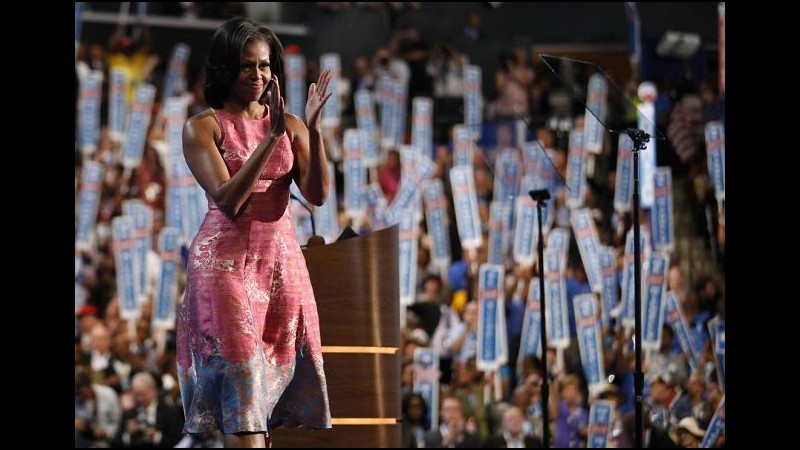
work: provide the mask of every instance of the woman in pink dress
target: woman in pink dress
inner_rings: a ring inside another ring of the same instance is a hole
[[[317,309],[305,262],[292,224],[289,206],[289,185],[294,180],[307,200],[318,206],[325,201],[329,184],[325,152],[321,135],[321,111],[331,94],[327,90],[331,75],[326,71],[309,87],[305,111],[308,127],[296,116],[286,113],[278,76],[283,76],[283,47],[272,31],[244,18],[228,20],[214,33],[207,58],[205,96],[211,108],[187,120],[183,136],[184,153],[188,166],[208,197],[209,210],[189,250],[187,288],[178,319],[178,372],[186,420],[183,433],[204,434],[219,429],[224,433],[227,447],[264,447],[270,445],[269,430],[278,426],[331,427],[326,381],[323,366]]]

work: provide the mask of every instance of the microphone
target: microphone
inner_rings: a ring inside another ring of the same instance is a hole
[[[639,140],[644,142],[648,142],[651,137],[651,135],[644,131],[640,129],[628,128],[626,131],[628,135],[631,139],[635,141]]]
[[[538,190],[530,190],[529,193],[532,199],[538,202],[542,202],[543,201],[548,200],[552,197],[547,189],[540,189]]]
[[[325,243],[324,238],[316,235],[316,231],[313,213],[312,209],[302,200],[293,193],[290,192],[290,198],[295,200],[305,209],[309,212],[311,221],[312,235],[308,240],[306,245],[309,246],[324,245]]]

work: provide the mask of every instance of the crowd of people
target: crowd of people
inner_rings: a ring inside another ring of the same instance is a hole
[[[442,180],[448,202],[448,221],[452,262],[445,268],[433,263],[425,219],[420,222],[416,295],[402,327],[402,447],[540,447],[543,434],[542,387],[545,376],[550,381],[549,424],[553,447],[586,447],[590,406],[598,399],[613,400],[616,412],[609,436],[611,446],[632,447],[634,440],[633,397],[634,354],[631,342],[632,329],[615,320],[602,329],[602,355],[608,383],[601,391],[590,391],[581,362],[572,302],[575,296],[592,290],[573,234],[564,273],[570,317],[570,345],[563,350],[548,349],[547,367],[534,355],[524,355],[517,367],[526,294],[538,266],[519,266],[509,257],[504,282],[509,362],[498,371],[486,372],[477,369],[478,269],[487,260],[490,205],[494,199],[495,157],[507,147],[523,158],[514,132],[517,118],[534,125],[525,135],[553,152],[552,162],[558,175],[550,206],[557,226],[571,230],[565,195],[569,130],[557,129],[549,119],[560,109],[554,81],[545,67],[536,64],[532,47],[509,44],[495,73],[482,74],[495,80],[495,95],[485,102],[483,138],[477,141],[472,163],[484,244],[475,251],[461,250],[449,177],[453,162],[452,126],[463,121],[463,70],[470,60],[464,39],[480,39],[480,16],[467,18],[464,34],[435,42],[430,48],[414,28],[401,29],[372,55],[361,55],[341,83],[343,123],[355,123],[352,94],[361,89],[376,91],[379,77],[385,74],[408,84],[407,116],[411,118],[411,98],[424,96],[433,98],[434,177]],[[104,167],[92,247],[76,249],[75,413],[75,446],[220,446],[221,435],[182,437],[183,414],[177,380],[174,328],[154,326],[152,291],[135,320],[121,318],[110,220],[123,214],[122,201],[137,198],[152,209],[154,249],[159,231],[165,226],[168,188],[167,143],[160,90],[156,97],[141,164],[128,172],[121,161],[122,142],[110,133],[107,124],[107,81],[103,89],[100,137],[95,151],[87,156],[76,146],[75,172],[77,212],[82,170],[91,159]],[[713,253],[717,267],[706,273],[686,273],[685,255],[672,254],[666,285],[676,295],[699,359],[693,368],[669,324],[664,324],[660,349],[648,353],[645,363],[645,444],[651,446],[698,447],[725,392],[708,323],[725,318],[724,251],[724,209],[720,211],[708,173],[703,127],[709,120],[724,120],[724,104],[711,79],[688,81],[674,89],[663,83],[656,106],[657,125],[668,137],[658,143],[658,164],[672,166],[675,189],[685,189],[686,204],[676,204],[674,209],[688,212],[693,224],[686,230]],[[150,53],[146,26],[135,32],[121,25],[107,44],[81,42],[75,61],[78,85],[90,70],[101,70],[107,79],[111,68],[128,72],[130,97],[137,83],[161,84],[168,56]],[[614,248],[620,277],[626,234],[632,223],[630,213],[618,214],[613,209],[617,145],[607,136],[602,154],[596,155],[583,207],[591,209],[601,242]],[[414,349],[431,347],[440,358],[439,426],[433,428],[425,398],[414,391]],[[389,204],[399,190],[404,175],[398,148],[385,148],[377,171],[369,173]],[[344,212],[342,162],[335,160],[339,223],[363,234],[375,229],[369,218],[353,224]],[[201,74],[197,76],[198,83],[183,90],[189,115],[204,109]],[[620,124],[633,124],[625,98],[609,96],[609,111]],[[160,268],[156,250],[148,256],[147,276],[153,286]],[[342,129],[326,134],[326,147],[341,146]],[[307,80],[317,80],[319,66],[309,62]],[[293,200],[293,213],[301,218],[309,213]],[[178,303],[186,280],[183,270],[178,282]],[[571,122],[578,127],[582,119],[576,114]],[[410,142],[410,119],[404,141]],[[724,447],[724,435],[715,445]]]

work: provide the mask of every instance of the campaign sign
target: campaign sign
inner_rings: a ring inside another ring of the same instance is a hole
[[[595,293],[575,295],[573,302],[581,362],[590,392],[595,391],[606,383],[602,347],[602,333],[600,328],[599,315]]]
[[[641,55],[642,51],[641,42],[641,23],[636,2],[625,2],[626,19],[628,32],[628,48],[629,58],[631,66],[638,68],[641,61]]]
[[[416,294],[417,261],[419,229],[418,223],[413,210],[407,209],[399,213],[399,265],[400,287],[400,298],[401,308],[414,303]]]
[[[717,320],[712,325],[715,330],[714,337],[714,347],[716,362],[717,372],[721,390],[725,391],[725,322],[722,320]]]
[[[718,121],[711,121],[706,124],[705,129],[705,137],[708,161],[709,174],[714,187],[716,199],[720,201],[725,200],[725,138],[724,125]]]
[[[393,106],[392,95],[393,79],[386,73],[379,75],[376,83],[375,94],[375,100],[379,108],[380,132],[381,140],[380,145],[383,150],[387,150],[399,144],[391,140],[392,134],[392,112]]]
[[[462,246],[464,249],[477,248],[481,245],[483,240],[481,230],[477,199],[475,187],[472,166],[454,166],[450,171],[450,177],[452,194],[453,196],[457,227]]]
[[[482,124],[482,112],[483,108],[481,91],[482,81],[482,74],[480,66],[474,65],[466,65],[463,70],[464,96],[464,120],[472,135],[473,140],[480,140]]]
[[[432,348],[426,347],[419,347],[414,350],[413,359],[413,392],[421,395],[424,399],[427,405],[428,421],[434,429],[438,429],[439,383],[440,374],[439,371],[439,357]]]
[[[530,191],[542,189],[547,189],[551,195],[555,195],[555,191],[548,177],[552,174],[545,170],[539,170],[543,164],[549,164],[544,150],[537,154],[531,154],[532,151],[537,151],[542,148],[538,144],[535,146],[526,146],[523,150],[523,167],[525,171],[519,181],[519,195],[530,195]],[[549,208],[547,203],[542,206],[542,233],[547,236],[553,223],[554,216],[551,212],[552,208]]]
[[[377,127],[373,96],[368,90],[359,90],[354,97],[356,112],[357,127],[365,132],[366,138],[366,144],[364,161],[367,167],[378,167],[380,160],[380,152],[377,137]]]
[[[112,243],[115,257],[117,292],[120,304],[120,317],[126,320],[138,318],[140,314],[136,288],[137,282],[135,275],[135,259],[134,226],[132,217],[123,215],[112,218]]]
[[[609,436],[615,413],[614,406],[614,402],[610,400],[594,400],[591,405],[589,415],[589,420],[587,442],[587,448],[609,448]]]
[[[508,219],[508,211],[511,206],[507,203],[493,201],[490,205],[489,238],[487,262],[491,264],[505,265],[505,255],[506,223]]]
[[[426,182],[423,191],[423,196],[426,222],[428,233],[431,239],[431,259],[434,264],[445,266],[451,262],[451,252],[450,247],[449,232],[447,224],[447,211],[448,203],[444,193],[444,187],[441,179],[436,178]]]
[[[182,138],[183,128],[186,121],[187,111],[185,100],[179,97],[170,97],[165,100],[164,112],[165,116],[165,131],[168,150],[168,162],[180,161],[186,169],[181,172],[189,175],[189,170],[185,163],[185,159],[183,153],[183,145]]]
[[[646,277],[644,277],[646,293],[643,306],[642,344],[642,348],[646,350],[658,350],[661,344],[662,332],[664,321],[664,309],[666,286],[666,276],[668,268],[668,261],[667,257],[655,251],[649,259],[647,266],[648,268]]]
[[[539,141],[526,142],[522,147],[523,163],[525,174],[534,174],[538,176],[540,171],[539,166],[540,163],[547,163],[540,160],[545,151]]]
[[[79,44],[81,35],[82,23],[82,15],[84,8],[84,2],[75,2],[75,41],[76,51]],[[76,59],[77,57],[77,50],[76,52]]]
[[[141,84],[136,88],[127,135],[122,145],[122,160],[123,166],[127,169],[132,169],[136,167],[140,164],[146,143],[147,133],[150,123],[152,106],[156,90],[154,86],[146,84]]]
[[[344,151],[345,155],[344,172],[344,180],[345,213],[355,222],[366,213],[366,205],[363,198],[362,193],[366,185],[366,172],[363,162],[365,134],[362,130],[354,129],[346,129],[344,135]]]
[[[431,99],[427,97],[417,97],[412,100],[412,146],[416,147],[419,152],[432,158],[436,156],[433,153],[433,130],[432,123],[433,103]]]
[[[307,87],[305,83],[306,71],[306,63],[305,56],[301,54],[288,54],[285,59],[286,63],[286,89],[287,91],[285,96],[286,106],[288,112],[297,116],[305,121],[305,108],[307,91]],[[334,99],[330,98],[328,102]]]
[[[104,169],[102,164],[98,162],[89,160],[84,163],[82,174],[81,188],[79,198],[77,225],[75,243],[77,249],[82,250],[89,250],[93,244],[93,239],[100,201],[101,187]]]
[[[723,395],[715,413],[708,425],[706,432],[700,445],[700,448],[715,448],[719,438],[725,431],[725,395]]]
[[[587,277],[593,292],[601,294],[603,285],[598,255],[600,248],[599,238],[590,209],[578,209],[572,211],[570,218],[576,240]]]
[[[182,175],[180,172],[180,164],[173,160],[169,162],[167,182],[167,187],[165,211],[166,219],[166,226],[176,228],[183,232],[183,221],[181,201],[183,188],[184,190]],[[183,237],[184,241],[188,241],[184,235]]]
[[[496,265],[482,264],[479,270],[479,282],[478,295],[479,307],[477,341],[477,370],[491,371],[497,369],[507,361],[502,358],[502,337],[505,333],[505,329],[498,326],[500,316],[504,311],[504,267]]]
[[[629,136],[623,132],[619,134],[614,199],[613,205],[616,211],[621,213],[631,211],[633,188],[633,143]]]
[[[588,86],[587,103],[583,130],[584,136],[584,146],[586,151],[595,154],[601,154],[605,131],[604,124],[606,119],[607,107],[607,98],[608,88],[604,76],[599,73],[595,73],[590,77]]]
[[[326,53],[321,55],[320,60],[320,72],[330,70],[331,74],[331,78],[328,86],[328,90],[331,95],[323,108],[322,115],[322,125],[336,126],[341,123],[341,115],[340,117],[341,108],[339,94],[339,84],[341,73],[341,62],[339,53]]]
[[[520,349],[517,364],[517,372],[521,373],[523,359],[528,356],[534,355],[540,358],[542,349],[540,344],[541,332],[541,321],[540,280],[537,276],[530,280],[525,310],[520,345]]]
[[[125,84],[126,84],[126,74],[122,70],[110,70],[108,110],[108,122],[110,136],[116,140],[121,140],[125,132],[126,117],[128,109]]]
[[[623,259],[623,268],[621,292],[623,305],[622,312],[622,324],[626,327],[633,327],[635,322],[634,311],[635,306],[634,275],[634,252],[633,227],[626,234],[625,249]],[[641,278],[642,282],[639,287],[642,294],[641,298],[644,299],[644,283],[647,273],[647,267],[646,263],[649,259],[650,255],[649,242],[649,236],[645,227],[640,226],[640,246]]]
[[[408,92],[408,80],[403,81],[395,80],[392,92],[392,99],[394,108],[392,122],[393,136],[395,136],[395,142],[402,145],[405,141],[405,133],[407,117],[407,113],[406,108]]]
[[[167,71],[164,78],[163,93],[161,98],[167,98],[180,95],[186,90],[185,79],[186,65],[191,51],[191,47],[184,43],[177,43],[173,48]]]
[[[725,321],[721,320],[716,320],[713,324],[715,331],[714,335],[715,345],[714,349],[716,353],[725,353]]]
[[[471,166],[473,158],[473,141],[468,127],[464,125],[455,125],[453,130],[454,142],[453,146],[454,150],[454,159],[453,163],[454,167],[462,165]]]
[[[615,256],[613,247],[606,246],[602,246],[598,254],[602,279],[603,281],[603,288],[601,294],[601,318],[603,329],[611,326],[611,313],[617,306],[619,302],[619,289],[617,276]]]
[[[655,125],[655,106],[654,102],[657,95],[657,90],[655,86],[652,82],[646,81],[641,83],[638,89],[639,96],[643,103],[638,106],[638,128],[649,134],[652,138],[647,143],[645,149],[640,152],[639,158],[640,164],[641,194],[641,208],[652,208],[654,197],[653,178],[656,166],[656,139],[657,133]]]
[[[391,148],[402,144],[405,127],[405,103],[407,95],[407,83],[400,80],[395,80],[390,77],[386,77],[384,81],[387,87],[386,92],[387,97],[384,101],[381,113],[381,118],[382,144],[384,148]]]
[[[385,228],[389,225],[386,215],[386,199],[380,187],[376,181],[367,186],[363,194],[367,205],[367,213],[369,217],[372,230],[375,231]]]
[[[90,155],[97,149],[100,137],[100,129],[101,107],[103,72],[98,70],[91,70],[82,81],[79,92],[78,128],[79,132],[79,147],[82,154],[86,156]]]
[[[140,281],[143,270],[146,266],[146,259],[143,261],[141,250],[138,246],[137,237],[137,215],[139,212],[140,207],[145,206],[143,200],[136,198],[125,200],[121,203],[123,215],[130,217],[133,221],[134,231],[134,253],[135,257],[134,264],[134,279],[136,280],[135,287],[138,299],[141,303],[143,294]],[[139,218],[140,222],[142,217],[140,214]]]
[[[547,249],[544,253],[545,299],[545,307],[546,321],[549,345],[558,348],[568,348],[570,336],[569,330],[567,297],[566,294],[565,279],[561,271],[561,257],[559,252]]]
[[[158,244],[161,261],[161,271],[156,288],[153,313],[153,326],[166,329],[174,329],[175,319],[175,308],[177,297],[179,265],[181,261],[180,245],[181,231],[175,228],[165,227],[160,232]]]
[[[651,211],[652,244],[656,251],[671,252],[674,246],[674,231],[671,167],[657,167],[653,178],[654,188],[654,202]]]
[[[681,349],[687,358],[693,372],[697,370],[699,366],[698,363],[699,359],[693,339],[679,306],[679,302],[673,291],[668,291],[665,300],[665,314],[667,323],[672,327],[676,338]]]
[[[494,188],[494,199],[498,201],[513,203],[519,194],[523,194],[528,197],[528,192],[519,192],[522,175],[522,165],[519,158],[517,150],[508,148],[501,151],[497,154],[495,165]]]
[[[431,161],[429,157],[420,153],[410,146],[404,146],[401,150],[401,159],[403,162],[403,173],[400,187],[395,197],[387,210],[387,214],[391,217],[395,216],[401,209],[416,207],[415,200],[420,191],[423,182],[431,176],[435,169],[435,164]]]
[[[558,251],[561,257],[561,272],[564,273],[568,257],[568,253],[570,240],[570,233],[568,229],[562,228],[554,228],[549,234],[546,241],[546,248],[550,250]]]
[[[514,233],[514,237],[513,254],[515,263],[525,267],[531,266],[536,258],[536,252],[538,241],[538,222],[536,201],[526,194],[517,197],[517,204],[516,223]]]
[[[147,268],[147,260],[148,254],[152,247],[153,221],[153,211],[149,206],[143,203],[136,203],[132,209],[131,214],[125,213],[127,215],[132,215],[134,223],[135,250],[139,269],[138,274],[138,286],[137,290],[140,302],[145,302],[150,293],[149,290]]]
[[[584,148],[584,136],[583,131],[573,129],[569,138],[569,151],[567,165],[567,179],[566,181],[568,190],[566,200],[566,205],[571,209],[579,208],[583,206],[587,188],[586,171],[586,164],[587,154]]]

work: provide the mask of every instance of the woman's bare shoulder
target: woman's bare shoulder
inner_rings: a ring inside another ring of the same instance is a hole
[[[291,142],[294,142],[296,136],[302,133],[307,132],[307,128],[305,124],[302,119],[295,115],[287,112],[285,113],[286,121],[286,130],[288,135]]]
[[[189,132],[191,136],[208,136],[210,135],[214,137],[215,142],[219,140],[221,133],[219,124],[214,111],[210,108],[209,108],[187,119],[184,128],[184,133]]]
[[[285,114],[287,127],[292,127],[292,131],[298,131],[305,130],[306,126],[302,119],[295,115],[287,112]]]
[[[186,125],[196,128],[197,127],[211,127],[218,126],[216,116],[212,108],[207,108],[201,112],[187,119]]]

